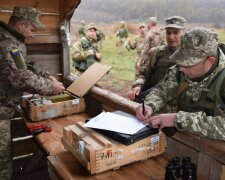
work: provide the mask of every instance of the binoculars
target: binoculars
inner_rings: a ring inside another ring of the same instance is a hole
[[[181,179],[184,180],[197,180],[197,178],[196,169],[197,169],[195,164],[191,162],[191,158],[189,157],[183,157],[182,164],[180,164],[180,159],[177,157],[173,157],[169,162],[167,166],[166,167],[165,180],[175,180],[183,178]]]

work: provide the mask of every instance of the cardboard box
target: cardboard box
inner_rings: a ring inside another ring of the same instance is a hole
[[[85,109],[85,104],[83,96],[90,90],[92,86],[110,70],[112,66],[104,65],[99,63],[95,63],[89,68],[76,80],[67,88],[66,92],[60,95],[52,96],[43,96],[40,98],[36,99],[31,96],[24,96],[21,102],[21,106],[25,111],[28,115],[31,121],[38,121],[55,118],[57,117],[71,115],[75,113],[82,113]]]
[[[165,136],[163,133],[156,134],[143,139],[135,143],[128,146],[122,144],[105,137],[91,129],[83,127],[84,122],[78,122],[74,125],[70,126],[64,128],[63,133],[62,142],[66,149],[70,151],[78,160],[91,174],[95,174],[103,172],[112,169],[116,169],[124,165],[132,163],[132,162],[144,160],[150,157],[158,155],[164,152],[166,147],[166,143]]]

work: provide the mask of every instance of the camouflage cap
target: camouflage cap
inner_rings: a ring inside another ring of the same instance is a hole
[[[204,28],[194,28],[194,29],[187,31],[181,39],[181,43],[180,47],[175,53],[170,56],[170,59],[174,60],[178,64],[182,66],[192,66],[196,65],[208,57],[212,55],[215,55],[217,51],[218,41],[218,37],[217,33],[211,30]]]
[[[157,18],[155,17],[149,17],[149,18],[148,22],[152,22],[156,23],[157,22]]]
[[[40,22],[39,17],[41,16],[41,12],[37,10],[36,9],[31,7],[15,6],[13,11],[12,16],[23,18],[23,19],[28,20],[37,28],[44,28],[45,26]]]
[[[93,23],[91,23],[86,26],[86,31],[90,29],[95,29],[97,32],[97,28],[95,24]]]
[[[165,28],[170,28],[168,27],[180,29],[185,29],[186,23],[186,19],[180,16],[170,16],[172,17],[168,17],[165,21],[166,25],[165,24]]]

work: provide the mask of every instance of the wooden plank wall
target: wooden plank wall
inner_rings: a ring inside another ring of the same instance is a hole
[[[25,0],[1,0],[0,3],[0,8],[1,12],[0,15],[0,19],[6,22],[8,22],[9,18],[10,17],[12,13],[13,7],[18,5],[21,6],[21,5],[26,6],[34,7],[41,11],[43,14],[41,18],[41,19],[43,23],[46,27],[45,29],[37,32],[38,35],[45,34],[58,36],[59,34],[60,13],[59,8],[59,0],[50,0],[46,1],[42,0],[43,1]]]
[[[223,180],[223,178],[225,171],[225,167],[224,163],[217,160],[214,157],[199,151],[200,150],[198,150],[191,146],[187,146],[187,144],[179,142],[173,138],[167,137],[167,142],[168,146],[167,147],[166,152],[169,156],[174,157],[176,156],[180,158],[181,160],[184,156],[188,156],[191,157],[193,164],[194,162],[197,166],[197,173],[199,177],[197,178],[202,179],[213,180],[218,179]]]
[[[29,6],[34,7],[41,11],[43,13],[41,17],[41,22],[45,25],[45,29],[35,32],[35,38],[30,41],[26,42],[28,51],[28,55],[27,57],[28,61],[34,61],[38,67],[41,67],[50,72],[50,74],[57,74],[62,73],[62,47],[61,43],[59,27],[60,23],[60,0],[36,0],[38,1],[30,0],[0,0],[0,19],[7,23],[12,13],[13,7],[17,5]]]

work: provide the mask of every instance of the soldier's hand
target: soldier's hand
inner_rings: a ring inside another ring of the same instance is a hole
[[[91,49],[88,50],[88,55],[94,55],[94,51]]]
[[[48,78],[53,81],[59,82],[58,81],[55,77],[51,76],[48,77]]]
[[[96,53],[95,55],[97,59],[101,59],[101,54],[100,53]]]
[[[141,67],[141,63],[139,62],[137,62],[136,65],[136,70],[139,71],[140,71]]]
[[[176,113],[165,113],[167,114],[162,114],[154,116],[148,118],[143,122],[151,124],[152,127],[155,128],[159,128],[161,129],[165,127],[174,127],[175,125]]]
[[[141,88],[142,87],[138,86],[134,88],[130,91],[129,91],[127,95],[129,99],[133,101],[135,98],[135,96],[138,96],[140,94]]]
[[[146,123],[149,123],[145,121],[147,120],[147,119],[152,116],[153,112],[153,110],[151,106],[145,106],[145,114],[143,114],[143,110],[142,105],[139,105],[136,110],[136,115],[137,119],[142,121]]]
[[[62,83],[57,81],[58,82],[54,81],[53,80],[54,84],[54,87],[53,94],[56,94],[54,95],[62,93],[65,89],[65,88]]]

